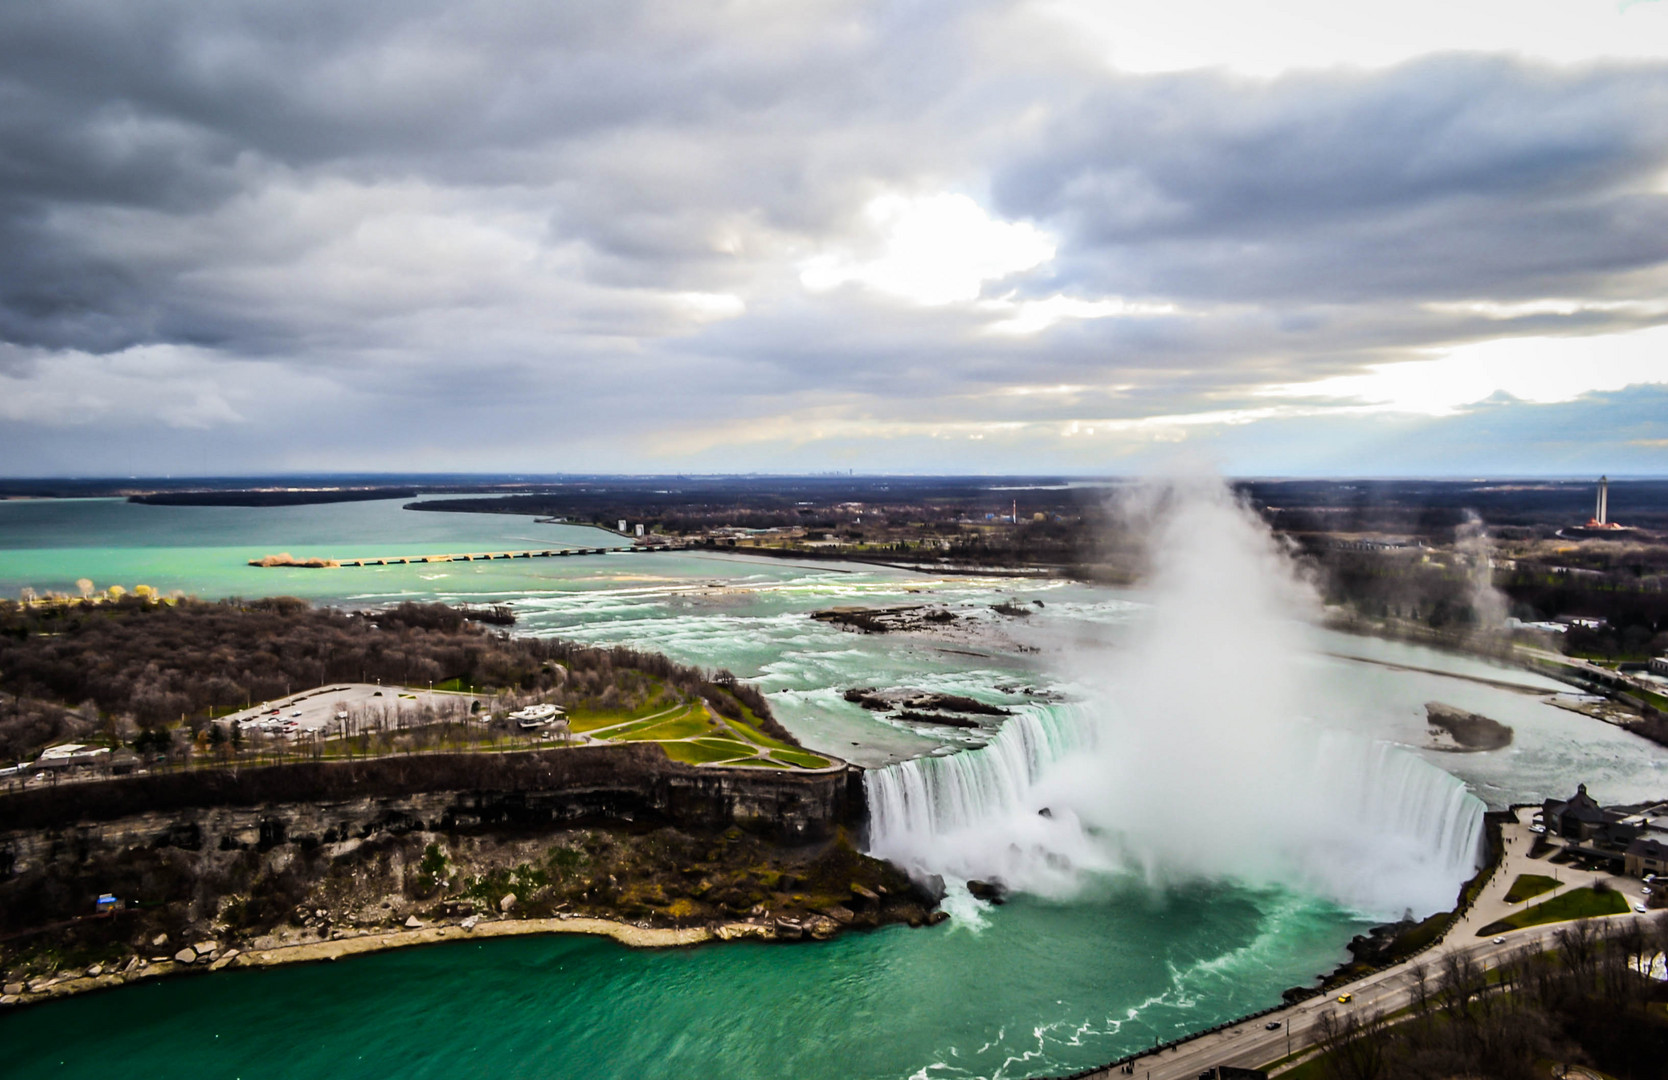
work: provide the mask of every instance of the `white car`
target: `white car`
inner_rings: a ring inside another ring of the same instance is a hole
[[[1546,830],[1544,825],[1537,824],[1530,826],[1530,831],[1537,834],[1544,834]]]
[[[1639,913],[1644,913],[1648,911],[1646,904],[1642,903],[1635,903],[1633,906],[1635,911]]]

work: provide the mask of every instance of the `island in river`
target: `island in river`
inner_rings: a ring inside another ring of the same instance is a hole
[[[858,852],[849,836],[857,815],[848,766],[800,748],[750,686],[633,651],[502,636],[439,604],[350,613],[287,601],[211,604],[126,598],[102,604],[5,605],[0,611],[0,670],[8,693],[7,746],[27,756],[55,743],[0,794],[0,957],[8,998],[29,1000],[188,968],[286,962],[430,940],[442,932],[500,934],[585,928],[635,944],[684,944],[708,938],[825,939],[847,928],[938,921],[937,896],[893,866]],[[285,729],[274,716],[316,694],[282,695],[280,705],[226,716],[226,699],[250,698],[300,672],[337,679],[427,671],[435,665],[457,689],[425,702],[390,681],[386,706],[373,715],[341,712],[323,729]],[[540,701],[563,718],[530,732],[507,716]]]

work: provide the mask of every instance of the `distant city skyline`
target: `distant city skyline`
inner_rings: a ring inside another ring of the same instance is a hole
[[[523,5],[424,0],[351,6],[89,2],[0,8],[0,474],[131,476],[329,472],[1126,474],[1179,465],[1243,476],[1618,476],[1668,474],[1668,1],[1411,3],[1381,10],[1303,0],[1258,5],[1047,2]]]

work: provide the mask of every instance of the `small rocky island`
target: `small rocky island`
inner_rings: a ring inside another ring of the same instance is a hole
[[[873,688],[851,688],[844,693],[843,699],[873,712],[893,712],[895,719],[928,724],[969,729],[979,727],[981,722],[973,717],[994,718],[1012,716],[1010,709],[981,702],[968,696],[903,689],[879,690]]]
[[[817,611],[811,614],[812,619],[862,633],[885,633],[908,632],[942,628],[957,623],[959,618],[955,613],[940,605],[903,605],[890,607],[841,606]]]
[[[1425,707],[1432,740],[1431,749],[1449,752],[1481,752],[1501,749],[1510,745],[1513,739],[1513,729],[1489,718],[1437,702],[1429,702]]]

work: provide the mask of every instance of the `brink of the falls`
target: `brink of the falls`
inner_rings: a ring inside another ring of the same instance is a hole
[[[1385,915],[1424,914],[1448,908],[1479,863],[1485,807],[1460,781],[1399,748],[1318,730],[1305,748],[1292,748],[1290,766],[1264,784],[1189,806],[1181,797],[1161,805],[1162,777],[1136,786],[1110,780],[1128,769],[1108,769],[1106,787],[1085,782],[1115,751],[1085,706],[1044,707],[1012,718],[987,747],[947,756],[921,758],[870,771],[864,777],[871,853],[917,871],[959,879],[996,878],[1017,889],[1058,896],[1073,892],[1087,872],[1132,872],[1160,882],[1224,876],[1255,884],[1280,884],[1315,892],[1359,910]]]

